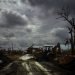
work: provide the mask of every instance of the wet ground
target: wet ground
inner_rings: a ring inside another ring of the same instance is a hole
[[[2,70],[0,71],[0,75],[75,75],[75,74],[74,74],[71,72],[60,68],[51,63],[47,62],[38,62],[34,60],[31,60],[33,57],[29,55],[30,56],[26,55],[24,56],[18,59],[21,59],[16,61],[15,61],[11,63]]]

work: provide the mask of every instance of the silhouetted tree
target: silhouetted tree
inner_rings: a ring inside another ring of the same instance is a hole
[[[68,7],[64,7],[59,11],[56,13],[61,16],[58,18],[64,18],[70,25],[68,28],[69,32],[71,36],[70,40],[71,46],[71,48],[72,52],[71,50],[72,54],[74,53],[75,45],[75,22],[74,24],[75,20],[71,15],[71,12],[69,7],[67,6]]]

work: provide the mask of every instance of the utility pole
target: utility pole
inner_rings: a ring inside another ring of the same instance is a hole
[[[12,51],[13,49],[13,42],[12,44]]]

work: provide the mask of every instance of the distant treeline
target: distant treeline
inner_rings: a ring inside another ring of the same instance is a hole
[[[15,54],[21,55],[25,54],[25,52],[21,50],[12,50],[0,49],[0,54],[7,55],[17,55]]]

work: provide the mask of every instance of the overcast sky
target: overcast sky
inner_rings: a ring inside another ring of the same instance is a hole
[[[75,4],[74,6],[75,2],[74,0],[0,0],[0,46],[9,47],[9,46],[11,47],[12,42],[14,45],[14,47],[19,48],[24,48],[31,45],[32,44],[34,44],[39,45],[37,44],[43,45],[49,43],[51,43],[56,44],[57,42],[64,43],[64,41],[67,37],[68,39],[68,31],[65,26],[69,24],[63,19],[55,19],[59,17],[55,12],[56,10],[61,8],[64,5],[69,5],[71,9],[73,12],[74,14]]]

